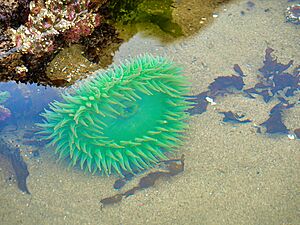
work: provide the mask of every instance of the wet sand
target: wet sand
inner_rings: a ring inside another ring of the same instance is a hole
[[[51,151],[42,150],[40,159],[27,159],[30,175],[27,183],[32,195],[21,194],[16,185],[0,182],[0,224],[6,225],[21,224],[122,224],[126,225],[149,224],[262,224],[267,225],[300,224],[299,198],[300,140],[291,140],[286,136],[273,136],[257,133],[254,124],[259,124],[267,120],[270,109],[278,102],[264,103],[260,98],[250,99],[238,94],[215,99],[217,105],[208,107],[208,111],[204,114],[192,116],[189,122],[190,126],[187,132],[187,142],[178,154],[185,153],[185,172],[169,179],[161,180],[153,187],[129,197],[118,204],[102,208],[99,202],[101,199],[118,193],[112,187],[115,177],[103,177],[88,175],[77,169],[67,170],[64,163],[57,164]],[[233,74],[233,64],[239,64],[247,76],[245,80],[246,86],[252,87],[257,81],[257,69],[262,67],[266,47],[272,47],[280,62],[285,63],[294,58],[296,65],[300,63],[299,38],[300,34],[299,27],[284,22],[284,12],[288,5],[287,1],[266,0],[262,1],[256,0],[254,8],[248,11],[246,1],[225,5],[213,23],[191,37],[179,40],[175,43],[163,44],[155,39],[144,34],[137,34],[127,43],[123,44],[115,56],[115,61],[148,52],[158,55],[164,55],[172,58],[186,68],[186,75],[192,82],[192,93],[196,94],[206,90],[207,86],[218,76]],[[252,119],[252,123],[235,125],[222,123],[222,115],[217,112],[228,110],[244,112],[245,116]],[[284,120],[289,129],[300,127],[300,107],[298,105],[284,114]],[[1,179],[4,180],[4,174],[0,171]],[[128,190],[135,182],[128,184]],[[239,13],[245,11],[244,17]]]

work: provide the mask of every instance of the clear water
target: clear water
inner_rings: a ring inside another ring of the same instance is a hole
[[[69,163],[63,162],[58,163],[52,149],[47,148],[31,135],[35,129],[34,123],[41,121],[40,113],[54,99],[59,100],[62,89],[20,84],[10,82],[0,84],[0,91],[9,91],[11,96],[3,105],[11,111],[11,117],[2,122],[0,137],[13,145],[18,147],[28,167],[27,185],[31,194],[27,194],[19,190],[12,167],[6,157],[0,157],[0,224],[236,224],[300,224],[299,207],[300,202],[299,193],[299,157],[300,141],[294,131],[300,127],[299,91],[285,98],[292,107],[282,110],[282,121],[289,131],[276,134],[268,134],[266,128],[260,125],[269,119],[272,108],[278,104],[281,92],[267,103],[261,95],[254,94],[254,98],[249,98],[246,93],[233,88],[232,92],[213,96],[204,113],[191,116],[185,144],[178,152],[178,156],[185,154],[185,167],[183,172],[175,176],[158,180],[153,187],[140,191],[116,204],[103,207],[100,200],[136,186],[142,174],[128,182],[121,191],[115,190],[113,185],[117,178],[113,176],[109,177],[88,174],[77,168],[67,169]],[[244,90],[253,87],[260,82],[261,72],[257,70],[262,67],[266,49],[271,48],[275,50],[271,55],[284,65],[292,59],[295,63],[285,71],[291,73],[300,63],[299,25],[285,22],[284,12],[288,6],[300,2],[281,0],[252,1],[254,6],[247,1],[239,0],[221,6],[215,13],[211,22],[202,29],[194,25],[206,20],[194,16],[190,23],[190,33],[184,29],[188,36],[171,41],[164,41],[147,31],[137,33],[120,46],[113,59],[117,64],[127,58],[141,54],[146,52],[171,58],[185,68],[185,74],[192,83],[191,95],[197,95],[208,90],[209,85],[220,76],[239,75],[233,69],[235,64],[239,65],[244,74]],[[222,112],[234,112],[239,120],[251,119],[250,123],[224,122]],[[192,10],[186,10],[186,18],[199,10],[201,1],[182,1],[183,7],[189,5]]]

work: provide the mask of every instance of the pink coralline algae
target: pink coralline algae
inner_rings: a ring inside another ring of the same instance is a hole
[[[58,35],[61,35],[63,41],[70,42],[77,42],[82,37],[90,35],[93,31],[95,27],[99,26],[101,20],[100,15],[95,13],[88,7],[91,5],[90,0],[34,0],[29,3],[30,11],[27,22],[16,29],[10,28],[8,31],[18,51],[24,53],[30,53],[34,55],[42,55],[45,53],[53,52],[56,48],[55,41]]]
[[[11,116],[11,111],[3,106],[4,105],[0,105],[0,121],[4,121],[5,120]]]

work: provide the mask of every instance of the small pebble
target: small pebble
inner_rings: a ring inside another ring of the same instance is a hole
[[[208,97],[205,98],[207,102],[208,102],[212,105],[216,105],[216,101],[215,103],[214,100],[212,98]]]

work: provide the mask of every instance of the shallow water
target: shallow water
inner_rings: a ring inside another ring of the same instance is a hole
[[[191,116],[186,134],[186,143],[178,152],[178,156],[185,154],[185,171],[170,178],[158,180],[153,187],[138,192],[119,203],[105,207],[100,204],[100,200],[118,193],[113,187],[116,177],[112,176],[108,177],[86,174],[78,168],[67,169],[68,165],[64,162],[57,163],[52,149],[47,149],[43,145],[29,142],[32,137],[28,134],[41,119],[38,115],[53,99],[59,99],[60,89],[42,87],[34,85],[19,85],[11,83],[0,85],[0,91],[10,91],[11,96],[4,105],[11,110],[12,116],[2,126],[1,137],[19,147],[30,172],[26,182],[31,195],[20,191],[12,174],[12,168],[0,157],[0,173],[0,224],[7,224],[237,224],[300,224],[299,205],[299,155],[300,139],[297,139],[293,131],[300,127],[299,91],[287,98],[292,107],[282,111],[282,120],[289,132],[269,135],[265,127],[259,125],[268,120],[271,109],[280,102],[276,96],[266,103],[259,94],[250,99],[245,93],[238,90],[213,97],[213,104],[209,103],[206,112]],[[122,45],[112,58],[116,64],[123,60],[146,52],[171,58],[185,68],[185,75],[192,82],[191,95],[196,95],[208,90],[208,86],[218,77],[225,76],[238,75],[233,68],[235,64],[239,65],[244,74],[244,90],[252,87],[258,83],[261,74],[258,70],[263,64],[266,49],[271,48],[275,50],[272,54],[283,65],[294,59],[294,63],[287,71],[291,73],[296,66],[300,64],[299,38],[300,34],[299,26],[285,22],[284,12],[291,3],[284,0],[251,1],[254,6],[247,1],[242,0],[222,5],[210,24],[192,35],[166,43],[146,32],[139,32]],[[250,123],[233,123],[223,122],[223,115],[219,113],[230,111],[245,116],[240,120],[251,119]],[[127,190],[138,184],[138,179],[133,179],[123,188]]]

